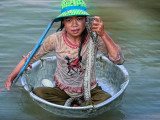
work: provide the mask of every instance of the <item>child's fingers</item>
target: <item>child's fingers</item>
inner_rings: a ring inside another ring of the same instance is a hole
[[[98,20],[98,22],[102,22],[101,18],[98,16],[96,16],[92,17]]]

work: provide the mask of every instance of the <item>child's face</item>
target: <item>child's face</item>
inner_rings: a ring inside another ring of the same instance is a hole
[[[64,22],[65,28],[67,32],[67,34],[69,34],[71,36],[76,37],[80,37],[85,28],[85,21],[86,17],[82,16],[70,16],[72,17],[68,17],[64,18]]]

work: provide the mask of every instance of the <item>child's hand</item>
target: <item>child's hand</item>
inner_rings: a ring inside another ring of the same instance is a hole
[[[21,61],[16,67],[13,71],[9,76],[6,81],[5,86],[7,90],[10,90],[11,84],[12,86],[13,81],[16,77],[20,71],[23,66],[24,66],[26,61],[27,61],[27,57],[26,56],[22,56],[22,60]],[[31,66],[30,62],[26,68],[28,67],[32,68],[32,64]]]
[[[99,36],[101,37],[105,35],[104,25],[103,22],[100,17],[96,16],[92,17],[98,20],[96,21],[92,21],[92,31],[96,31]]]
[[[6,89],[9,90],[10,90],[11,85],[13,81],[12,80],[10,76],[9,76],[6,81],[5,86]]]

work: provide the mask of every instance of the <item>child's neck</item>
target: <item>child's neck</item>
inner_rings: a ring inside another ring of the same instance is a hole
[[[68,39],[71,43],[79,45],[81,40],[81,36],[72,36],[68,34],[67,33],[67,37]]]

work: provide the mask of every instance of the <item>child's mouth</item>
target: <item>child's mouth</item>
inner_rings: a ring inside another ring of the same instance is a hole
[[[79,31],[79,29],[76,29],[71,31],[75,34],[77,34]]]

